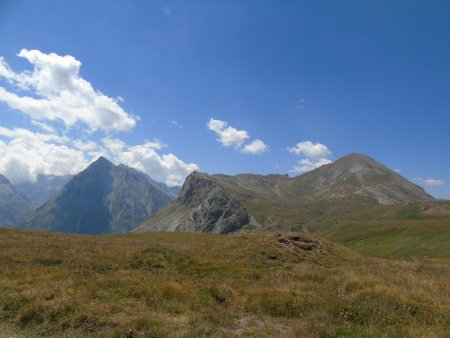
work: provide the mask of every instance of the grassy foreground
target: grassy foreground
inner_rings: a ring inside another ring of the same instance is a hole
[[[133,234],[98,237],[0,229],[0,335],[11,337],[221,337],[243,336],[248,337],[445,337],[450,331],[450,262],[448,258],[429,260],[393,260],[361,256],[336,244],[304,234],[244,233],[226,236],[181,233]]]

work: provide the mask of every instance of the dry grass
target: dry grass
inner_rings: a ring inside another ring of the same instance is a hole
[[[22,337],[189,337],[274,337],[334,337],[338,336],[407,337],[445,337],[450,330],[450,263],[449,259],[431,260],[392,260],[360,256],[340,246],[302,234],[242,234],[226,236],[178,233],[143,234],[97,237],[20,231],[0,229],[0,330],[5,336]]]

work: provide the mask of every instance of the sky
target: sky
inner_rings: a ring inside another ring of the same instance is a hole
[[[191,171],[232,174],[247,172],[263,174],[278,173],[294,176],[355,152],[369,155],[440,198],[450,198],[450,2],[446,0],[431,1],[338,1],[136,1],[0,0],[0,171],[14,183],[35,179],[40,174],[76,174],[102,154],[114,162],[132,166],[169,185],[179,185]]]

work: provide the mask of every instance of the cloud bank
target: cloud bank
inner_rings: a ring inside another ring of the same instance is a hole
[[[52,174],[61,175],[77,173],[101,155],[108,157],[116,164],[122,163],[143,171],[155,179],[162,181],[172,186],[182,184],[186,176],[194,170],[200,170],[196,164],[184,162],[172,153],[163,154],[159,153],[165,147],[160,141],[146,141],[142,144],[128,145],[118,138],[111,138],[110,133],[114,133],[131,131],[138,123],[139,118],[125,111],[121,105],[123,98],[116,99],[109,97],[93,87],[91,83],[80,76],[81,62],[69,55],[61,56],[54,53],[45,54],[37,50],[22,49],[17,56],[28,60],[33,67],[32,71],[14,72],[4,58],[0,57],[0,91],[0,101],[14,111],[19,112],[29,120],[30,128],[7,128],[0,125],[0,171],[13,182],[34,181],[39,174]],[[104,135],[103,139],[94,138],[94,133]],[[43,132],[38,132],[31,127],[37,128]]]
[[[106,131],[130,131],[135,127],[138,117],[130,115],[119,105],[117,100],[109,97],[94,89],[91,83],[79,76],[81,62],[69,55],[61,56],[53,53],[45,54],[37,50],[30,50],[22,49],[18,56],[27,60],[33,65],[33,72],[24,71],[20,73],[16,73],[10,69],[3,57],[0,61],[0,76],[6,79],[11,84],[33,95],[19,95],[0,86],[0,101],[4,102],[11,108],[27,115],[33,120],[40,121],[62,121],[66,127],[72,127],[78,122],[83,123],[92,131],[100,129]]]

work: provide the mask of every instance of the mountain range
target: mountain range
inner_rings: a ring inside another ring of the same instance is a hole
[[[424,190],[368,156],[357,154],[351,154],[332,163],[323,166],[299,176],[290,178],[286,175],[268,175],[242,174],[234,176],[220,175],[211,175],[194,172],[186,180],[178,197],[170,205],[138,227],[136,231],[192,231],[226,233],[242,229],[276,229],[301,230],[316,224],[358,217],[373,219],[400,205],[428,203],[433,202],[434,198],[428,194]]]
[[[121,233],[131,231],[143,232],[154,231],[178,231],[228,233],[243,230],[284,230],[321,231],[344,222],[359,220],[399,219],[408,215],[418,218],[422,215],[446,215],[450,213],[447,203],[443,205],[418,186],[368,156],[360,154],[351,154],[299,176],[242,174],[231,176],[220,174],[210,175],[193,171],[186,179],[182,187],[170,187],[137,170],[121,164],[117,166],[101,157],[75,176],[38,176],[34,183],[23,183],[13,186],[6,177],[0,175],[0,225],[43,230],[92,234]]]

